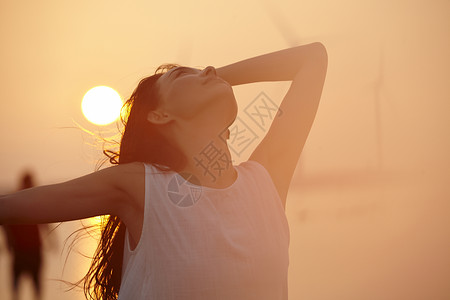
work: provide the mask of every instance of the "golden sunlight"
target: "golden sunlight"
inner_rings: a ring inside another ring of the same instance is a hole
[[[81,106],[82,107],[82,111],[87,120],[97,125],[105,125],[109,124],[113,122],[118,118],[120,114],[120,110],[123,104],[120,95],[113,89],[109,87],[105,86],[98,86],[91,89],[84,95]]]
[[[104,221],[105,219],[106,221],[106,216],[102,217],[103,216],[94,216],[96,217],[92,217],[88,219],[90,225],[101,226]]]

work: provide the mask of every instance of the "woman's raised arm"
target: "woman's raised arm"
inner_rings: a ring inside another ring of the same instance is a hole
[[[279,108],[280,112],[276,114],[266,135],[248,159],[260,162],[269,172],[280,196],[283,206],[285,205],[287,193],[294,171],[312,125],[317,111],[326,75],[328,60],[327,51],[321,43],[313,43],[267,54],[248,59],[226,66],[217,69],[217,74],[232,85],[236,85],[264,81],[293,81]]]
[[[323,62],[327,56],[325,47],[319,42],[309,44],[286,49],[262,55],[247,59],[225,66],[216,69],[217,75],[225,80],[232,85],[237,85],[267,81],[288,81],[293,80],[298,72],[303,66],[307,65],[316,60]]]
[[[104,214],[111,214],[119,216],[127,212],[127,207],[131,207],[130,181],[144,171],[142,164],[129,164],[110,167],[79,178],[62,183],[36,187],[20,191],[12,194],[0,196],[0,224],[17,223],[45,223],[67,221],[86,218]]]

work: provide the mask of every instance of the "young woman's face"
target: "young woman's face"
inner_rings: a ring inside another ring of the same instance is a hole
[[[171,115],[175,118],[179,118],[185,120],[189,120],[193,118],[198,118],[211,119],[211,122],[229,122],[228,127],[234,120],[237,113],[237,104],[230,84],[216,75],[216,70],[212,67],[208,67],[203,70],[185,67],[178,67],[168,71],[158,79],[160,98],[160,105],[163,110]]]

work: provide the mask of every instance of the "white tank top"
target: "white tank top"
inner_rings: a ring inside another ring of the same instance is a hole
[[[246,161],[235,167],[238,176],[235,182],[229,187],[222,189],[199,186],[191,183],[175,172],[162,172],[151,165],[145,165],[145,202],[143,228],[139,242],[133,251],[130,247],[128,230],[125,235],[123,268],[119,299],[182,300],[186,299],[231,300],[270,300],[284,300],[288,298],[287,288],[289,229],[287,221],[278,193],[268,172],[262,165],[255,161]]]

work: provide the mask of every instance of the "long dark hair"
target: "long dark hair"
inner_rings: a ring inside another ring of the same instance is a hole
[[[157,108],[159,104],[160,94],[156,82],[163,73],[177,65],[170,64],[160,66],[152,76],[142,79],[130,97],[123,106],[121,119],[124,126],[121,139],[119,151],[107,150],[102,151],[108,157],[111,164],[122,164],[134,162],[140,162],[152,164],[162,171],[180,171],[184,166],[187,160],[181,151],[160,133],[159,127],[165,125],[154,125],[147,120],[148,112]],[[84,291],[86,298],[95,299],[117,299],[120,287],[122,270],[123,253],[126,227],[119,217],[110,215],[102,226],[100,240],[96,250],[89,270],[82,280],[84,284]]]

